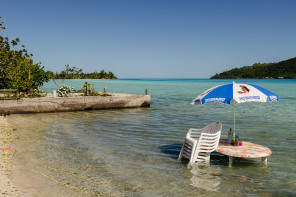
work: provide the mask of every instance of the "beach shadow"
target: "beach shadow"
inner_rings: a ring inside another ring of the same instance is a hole
[[[170,156],[173,159],[178,159],[180,151],[181,151],[182,147],[183,144],[171,144],[169,145],[164,145],[159,147],[159,148],[161,152],[166,154]]]
[[[252,158],[241,158],[235,157],[234,160],[232,167],[243,167],[256,166],[261,166],[261,157],[260,159]],[[226,155],[221,154],[217,152],[212,152],[211,155],[211,164],[215,165],[219,165],[228,166],[229,164],[229,157]]]
[[[177,160],[178,158],[183,145],[184,144],[171,144],[167,145],[164,145],[159,147],[160,151],[165,154],[169,155],[172,159],[176,159]],[[214,153],[211,153],[211,163],[216,164],[214,165],[219,165],[223,164],[228,165],[228,156],[223,155],[216,152],[212,152]],[[190,160],[183,158],[181,159],[181,163],[188,164]]]

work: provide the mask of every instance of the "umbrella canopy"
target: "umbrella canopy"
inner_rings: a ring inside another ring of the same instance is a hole
[[[268,90],[259,86],[250,84],[237,83],[233,82],[232,84],[227,84],[218,86],[211,88],[204,92],[192,101],[192,104],[199,104],[218,103],[229,104],[233,102],[234,104],[234,133],[235,131],[235,102],[239,103],[248,102],[275,102],[279,101],[279,96]]]
[[[231,102],[236,101],[237,103],[248,102],[268,102],[279,101],[279,96],[270,91],[266,89],[256,85],[248,84],[237,83],[233,82],[232,84],[227,84],[214,87],[204,92],[192,101],[192,104],[198,104],[219,103],[230,104]]]

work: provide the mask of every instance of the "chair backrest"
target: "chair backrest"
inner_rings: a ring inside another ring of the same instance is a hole
[[[218,132],[212,134],[210,133],[202,133],[198,144],[200,153],[201,152],[212,152],[216,150],[218,146],[220,138],[221,132],[222,131],[218,131]]]
[[[188,132],[185,139],[183,146],[180,152],[179,158],[180,160],[183,156],[184,157],[190,160],[190,163],[194,163],[198,161],[204,161],[209,162],[210,153],[214,151],[215,151],[218,146],[220,137],[221,135],[222,127],[222,123],[218,122],[213,122],[201,129],[195,129],[191,128]]]
[[[222,123],[220,122],[214,122],[206,126],[199,139],[198,145],[201,152],[213,152],[218,146],[221,134],[222,128]]]
[[[203,133],[209,133],[213,134],[218,132],[222,130],[222,123],[220,122],[213,122],[209,124],[201,130],[203,130]]]
[[[209,162],[210,157],[210,153],[216,150],[218,146],[221,134],[222,128],[222,123],[218,122],[214,122],[210,124],[203,128],[203,131],[200,136],[198,140],[198,142],[194,151],[193,156],[190,160],[190,161],[194,163],[197,161],[204,161]]]
[[[218,122],[213,122],[209,124],[203,128],[199,129],[196,129],[190,128],[187,134],[187,137],[190,137],[194,139],[199,139],[199,138],[202,132],[203,133],[215,133],[222,130],[222,123]]]

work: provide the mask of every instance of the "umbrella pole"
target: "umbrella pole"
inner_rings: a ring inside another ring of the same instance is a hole
[[[233,137],[233,141],[235,137],[235,100],[234,103],[234,124]]]

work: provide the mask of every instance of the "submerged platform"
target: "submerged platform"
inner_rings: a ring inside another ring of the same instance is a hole
[[[12,114],[31,113],[54,112],[78,111],[89,110],[109,109],[122,108],[150,107],[151,101],[151,96],[149,95],[122,94],[118,93],[108,93],[108,96],[85,96],[59,97],[54,98],[52,97],[28,98],[24,98],[12,100],[0,100],[0,114]]]

